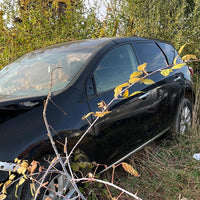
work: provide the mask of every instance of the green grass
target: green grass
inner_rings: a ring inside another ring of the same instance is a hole
[[[200,136],[199,132],[192,132],[192,131],[183,136],[175,137],[175,136],[169,139],[163,139],[148,146],[133,156],[128,159],[129,163],[142,175],[138,178],[134,177],[120,169],[116,171],[115,175],[116,183],[122,187],[134,193],[137,192],[138,196],[144,200],[176,200],[183,199],[183,196],[189,200],[196,200],[200,199],[200,161],[196,161],[193,157],[193,153],[200,153]],[[131,198],[125,197],[121,199],[130,199]],[[159,146],[158,143],[162,143]]]
[[[132,156],[126,161],[136,169],[141,176],[138,178],[131,175],[124,171],[122,167],[120,166],[115,170],[114,179],[115,184],[137,195],[144,200],[200,200],[200,161],[195,160],[193,157],[194,153],[200,153],[200,126],[199,122],[200,116],[200,91],[199,93],[200,83],[197,75],[198,82],[195,78],[196,98],[196,103],[193,112],[193,124],[191,130],[189,130],[183,135],[174,134],[170,135],[168,134],[147,146]],[[112,169],[103,176],[110,182],[112,178]],[[113,197],[117,198],[121,192],[109,188]],[[123,195],[118,199],[123,200],[130,200],[133,199],[126,195]],[[97,195],[99,199],[112,199],[107,195],[101,196]],[[98,190],[96,194],[100,193]]]
[[[139,197],[145,200],[200,200],[200,161],[195,160],[193,157],[194,153],[200,153],[200,127],[199,123],[200,115],[200,96],[199,89],[200,87],[199,76],[196,76],[195,80],[196,96],[196,102],[193,113],[193,124],[191,129],[184,135],[176,135],[176,134],[161,138],[146,147],[129,158],[127,162],[133,166],[138,171],[141,176],[138,178],[132,176],[119,167],[115,172],[115,183],[125,189],[133,193],[137,193]],[[112,172],[108,172],[107,177],[109,181],[112,174]],[[125,195],[119,199],[132,199]],[[115,193],[115,197],[120,193]]]

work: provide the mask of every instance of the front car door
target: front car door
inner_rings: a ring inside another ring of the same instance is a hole
[[[151,94],[150,90],[153,90],[153,87],[150,87],[144,84],[138,83],[129,91],[132,92],[140,90],[144,92],[142,94],[124,99],[122,98],[113,102],[109,109],[110,113],[99,119],[95,125],[96,145],[96,149],[95,153],[97,158],[101,154],[99,162],[103,161],[106,157],[110,161],[115,161],[120,158],[125,156],[137,147],[144,143],[147,138],[145,133],[147,124],[146,119],[147,119],[146,115],[151,108],[155,97]],[[94,112],[98,110],[97,103],[101,102],[101,100],[108,104],[113,99],[115,87],[129,80],[129,76],[135,71],[137,70],[138,62],[131,44],[126,44],[118,46],[112,48],[104,54],[100,60],[96,65],[94,71],[88,81],[88,86],[87,90],[88,96],[88,102],[90,109]]]

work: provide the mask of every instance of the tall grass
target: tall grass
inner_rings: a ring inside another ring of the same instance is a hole
[[[199,87],[200,83],[198,77],[195,83],[196,87],[196,101],[193,112],[193,124],[190,130],[189,129],[185,135],[173,135],[169,137],[161,138],[149,145],[139,152],[129,158],[129,162],[138,170],[142,177],[138,178],[134,177],[122,171],[118,170],[115,177],[118,182],[121,186],[126,188],[133,193],[137,191],[139,197],[145,200],[198,200],[200,197],[200,161],[195,160],[193,157],[194,153],[200,153],[200,126],[199,122],[200,106],[200,94]]]

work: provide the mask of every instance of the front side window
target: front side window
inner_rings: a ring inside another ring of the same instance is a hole
[[[116,48],[112,50],[106,54],[98,65],[94,73],[94,77],[96,85],[97,92],[98,94],[112,89],[121,84],[127,81],[132,73],[137,70],[137,61],[133,51],[131,45],[127,44]]]
[[[153,42],[146,42],[144,43],[136,43],[135,45],[139,54],[141,58],[143,63],[147,63],[147,71],[150,72],[154,71],[163,67],[167,66],[167,62],[165,57],[164,55],[158,46]]]

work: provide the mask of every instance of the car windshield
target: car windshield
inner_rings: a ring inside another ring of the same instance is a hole
[[[22,57],[17,60],[4,68],[0,72],[0,93],[1,99],[6,96],[16,96],[20,97],[31,96],[38,96],[47,95],[52,83],[52,92],[59,91],[65,88],[69,83],[81,69],[85,62],[87,61],[94,51],[94,48],[71,48],[59,47],[61,48],[45,49],[47,50],[33,52]]]

